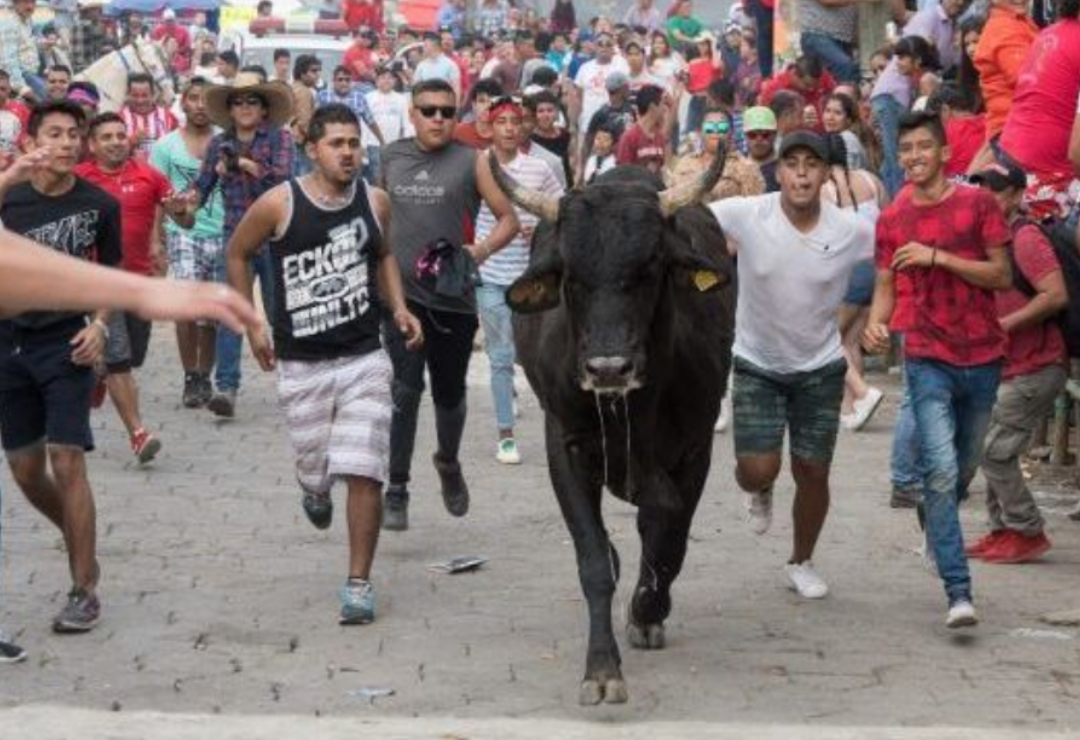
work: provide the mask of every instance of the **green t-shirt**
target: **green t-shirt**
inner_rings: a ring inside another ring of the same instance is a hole
[[[198,176],[202,162],[190,154],[183,139],[181,131],[177,130],[168,134],[153,145],[149,163],[167,177],[175,192],[180,192],[189,189]],[[221,191],[217,188],[203,207],[198,210],[194,227],[186,233],[201,238],[222,238],[224,229],[224,206]],[[171,233],[185,231],[166,217],[166,229]]]
[[[669,45],[674,49],[681,49],[685,42],[675,38],[674,32],[677,31],[687,38],[693,38],[701,34],[704,28],[703,24],[695,17],[690,17],[674,16],[667,21],[666,27]]]

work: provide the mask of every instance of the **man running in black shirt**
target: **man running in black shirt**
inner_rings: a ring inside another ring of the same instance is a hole
[[[94,363],[100,360],[107,336],[108,311],[96,311],[91,321],[82,313],[38,311],[0,322],[0,436],[15,480],[31,503],[63,532],[72,580],[67,602],[52,624],[56,632],[85,632],[96,626],[101,609],[95,591],[100,574],[96,559],[96,515],[86,469],[85,452],[95,448],[89,422]],[[0,218],[5,228],[71,256],[113,266],[121,262],[120,207],[114,198],[72,174],[82,148],[83,111],[76,104],[55,100],[35,108],[27,124],[29,152],[0,176]]]
[[[387,476],[390,442],[392,364],[380,339],[380,301],[386,305],[410,352],[424,340],[420,321],[407,310],[399,270],[388,244],[390,204],[385,192],[369,187],[359,176],[362,160],[360,124],[352,109],[334,102],[318,109],[308,125],[306,149],[315,171],[277,187],[263,195],[246,214],[228,245],[228,280],[239,291],[251,298],[248,264],[268,241],[277,299],[272,310],[273,347],[261,329],[249,330],[249,342],[263,370],[278,370],[278,392],[295,452],[295,465],[305,513],[317,529],[329,528],[333,511],[330,491],[335,481],[343,480],[348,487],[349,576],[341,591],[341,624],[364,624],[375,618],[375,593],[369,579],[381,522],[381,487]]]

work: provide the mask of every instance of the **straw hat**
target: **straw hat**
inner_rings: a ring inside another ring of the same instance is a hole
[[[244,93],[257,95],[265,99],[268,110],[266,122],[273,126],[282,126],[289,122],[292,114],[293,102],[292,91],[288,85],[280,81],[263,82],[256,73],[241,72],[236,77],[233,85],[215,85],[208,88],[205,95],[207,113],[212,123],[225,129],[232,125],[228,102],[231,95]]]

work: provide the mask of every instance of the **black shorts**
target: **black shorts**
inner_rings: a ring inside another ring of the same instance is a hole
[[[141,368],[145,361],[151,334],[152,324],[133,314],[122,312],[113,312],[108,323],[109,335],[105,349],[105,363],[109,373],[122,373]]]
[[[13,452],[45,442],[56,445],[76,446],[90,452],[94,447],[90,421],[91,396],[94,383],[93,369],[71,363],[71,339],[84,323],[44,332],[23,332],[6,327],[0,328],[0,440],[5,451]]]

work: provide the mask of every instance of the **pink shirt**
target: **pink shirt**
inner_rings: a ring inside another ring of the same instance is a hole
[[[1066,19],[1052,25],[1040,32],[1030,50],[1023,65],[1001,139],[1001,146],[1022,165],[1025,170],[1038,176],[1071,171],[1072,166],[1068,158],[1068,145],[1077,110],[1075,102],[1080,94],[1080,20]]]

